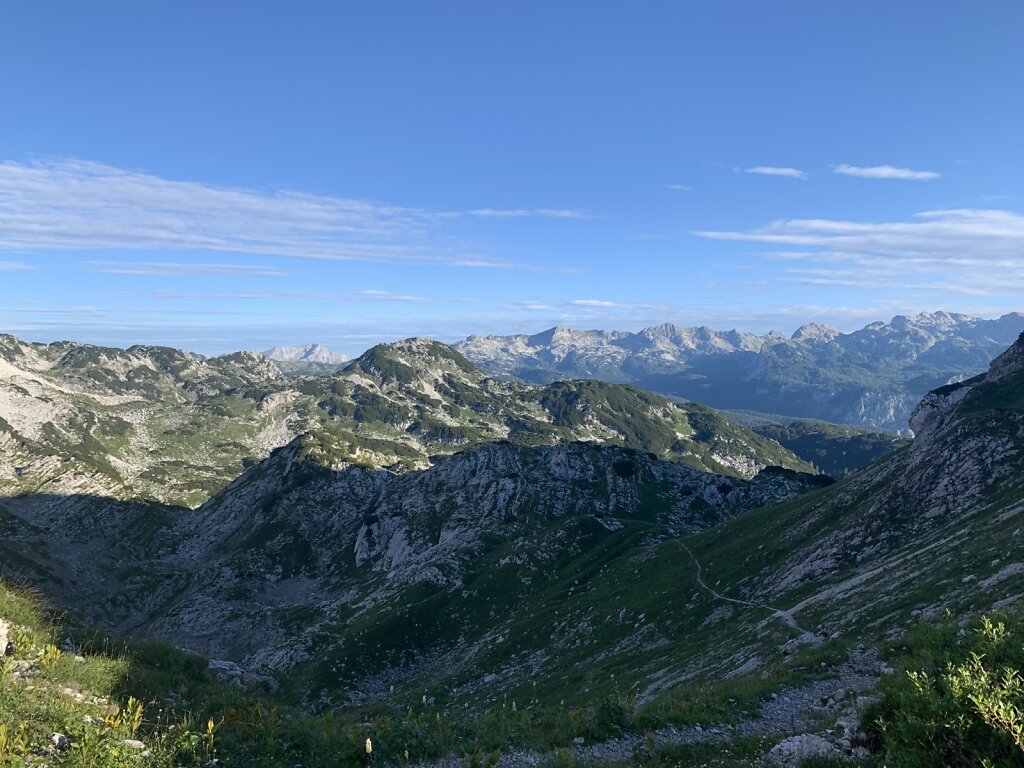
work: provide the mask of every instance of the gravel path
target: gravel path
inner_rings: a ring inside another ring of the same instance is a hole
[[[764,604],[733,598],[724,595],[705,583],[702,576],[702,565],[689,547],[680,539],[679,544],[690,556],[696,566],[696,580],[701,587],[717,599],[734,604],[763,609],[772,613],[775,617],[780,619],[793,629],[800,632],[804,641],[817,644],[825,641],[822,637],[800,626],[791,612]]]
[[[803,685],[783,688],[764,701],[757,717],[734,724],[717,724],[685,726],[668,725],[650,732],[655,747],[725,742],[735,738],[755,736],[777,736],[781,739],[786,735],[818,730],[836,723],[837,730],[843,730],[843,721],[856,722],[857,696],[872,690],[879,680],[881,666],[876,650],[859,648],[851,652],[847,660],[832,670],[833,676]],[[616,738],[591,744],[575,744],[572,748],[573,759],[580,762],[605,763],[629,761],[636,752],[647,748],[647,734],[629,733]],[[511,749],[502,751],[498,768],[531,768],[554,760],[553,754],[521,749]],[[421,764],[415,768],[458,768],[466,763],[463,759],[449,758]]]

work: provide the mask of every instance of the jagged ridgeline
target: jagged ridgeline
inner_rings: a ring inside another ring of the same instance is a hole
[[[285,378],[273,362],[250,352],[209,359],[167,348],[135,346],[123,351],[73,344],[27,344],[5,335],[0,340],[0,436],[6,450],[0,469],[8,492],[40,490],[150,499],[191,506],[202,503],[243,471],[298,436],[317,430],[331,431],[333,455],[324,461],[425,468],[434,457],[502,439],[529,446],[581,440],[634,448],[705,470],[749,478],[769,464],[810,472],[811,466],[773,441],[729,422],[705,407],[676,405],[634,388],[590,382],[569,382],[540,388],[487,379],[453,349],[435,342],[414,340],[375,347],[334,376]]]
[[[892,431],[905,430],[910,413],[921,397],[933,388],[977,374],[1024,329],[1024,313],[1010,313],[992,321],[956,313],[936,312],[872,323],[851,333],[812,323],[801,327],[790,337],[774,332],[761,336],[734,330],[720,331],[705,327],[690,328],[664,324],[637,332],[589,331],[556,328],[531,336],[473,336],[454,345],[487,373],[534,382],[546,382],[566,378],[591,378],[632,383],[648,390],[691,399],[717,408],[756,411]]]

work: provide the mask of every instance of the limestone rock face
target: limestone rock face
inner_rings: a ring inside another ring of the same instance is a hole
[[[988,373],[934,390],[922,399],[910,419],[916,436],[910,446],[856,473],[804,511],[803,529],[822,531],[821,535],[794,547],[793,551],[764,574],[766,602],[813,581],[832,585],[797,603],[800,610],[828,612],[830,628],[854,625],[863,614],[885,610],[902,592],[918,590],[926,582],[945,597],[921,608],[921,615],[937,616],[959,601],[968,603],[975,577],[989,586],[978,604],[996,605],[1015,594],[1007,582],[1024,572],[1015,551],[1024,512],[1024,407],[1019,394],[1024,388],[1024,344],[1020,339],[994,361]],[[844,614],[832,605],[859,605]]]
[[[266,605],[310,605],[325,614],[383,604],[410,589],[429,588],[458,593],[495,541],[514,542],[512,558],[522,566],[544,562],[576,547],[571,538],[563,539],[562,528],[586,519],[597,530],[616,531],[624,520],[643,519],[677,532],[700,530],[748,509],[791,497],[821,483],[816,477],[778,469],[762,472],[749,481],[710,474],[635,451],[578,444],[531,448],[500,443],[456,454],[421,472],[344,466],[329,470],[302,459],[302,441],[294,442],[243,477],[182,522],[167,538],[179,543],[167,554],[164,568],[190,575],[190,586],[176,594],[173,605],[148,617],[123,617],[128,621],[144,621],[149,630],[161,636],[187,638],[191,646],[217,658],[244,659],[243,667],[279,671],[310,656],[301,637],[288,638],[289,653],[280,652],[287,628],[267,619]]]
[[[1024,333],[1022,333],[1016,342],[1002,354],[993,360],[985,377],[986,383],[998,380],[1009,374],[1019,372],[1024,369]]]

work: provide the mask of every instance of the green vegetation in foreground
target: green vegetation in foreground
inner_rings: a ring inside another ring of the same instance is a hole
[[[766,673],[737,677],[724,683],[681,686],[647,706],[638,708],[634,694],[616,691],[579,706],[509,695],[482,712],[458,712],[423,700],[400,707],[391,705],[350,709],[312,716],[284,705],[269,691],[244,690],[218,681],[207,672],[205,660],[157,643],[121,643],[54,622],[34,599],[0,581],[0,615],[12,624],[13,655],[5,657],[0,675],[0,767],[13,768],[42,764],[88,768],[206,766],[215,757],[221,766],[332,768],[366,763],[366,739],[372,739],[374,761],[404,766],[414,762],[454,755],[481,766],[509,747],[530,748],[571,763],[571,745],[578,736],[591,743],[631,732],[641,733],[669,722],[684,724],[734,721],[757,714],[760,700],[779,687],[813,677],[822,658],[841,652],[838,647],[809,649]],[[771,745],[755,738],[712,747],[681,747],[655,753],[645,750],[635,760],[652,765],[744,765],[747,757],[762,753]],[[54,733],[69,737],[70,743],[59,751],[53,745]],[[71,636],[79,650],[64,652],[57,645]]]
[[[671,746],[647,750],[634,756],[629,765],[639,768],[715,768],[746,768],[752,765],[760,764],[759,758],[769,751],[775,742],[773,739],[761,737],[746,737],[735,739],[727,743],[713,743]],[[805,760],[799,768],[818,768]]]
[[[209,676],[205,661],[157,643],[121,644],[54,621],[33,598],[0,582],[0,616],[15,626],[10,634],[14,650],[0,666],[0,767],[11,768],[42,764],[98,768],[201,766],[216,758],[220,765],[274,768],[300,764],[308,768],[364,764],[366,738],[372,740],[374,761],[398,766],[453,755],[480,767],[510,747],[535,749],[556,765],[573,763],[571,747],[577,736],[589,744],[630,732],[645,734],[667,723],[682,725],[734,722],[758,716],[760,702],[786,685],[797,685],[824,675],[845,656],[846,648],[839,640],[802,649],[754,673],[723,680],[696,680],[676,687],[641,707],[626,680],[583,701],[564,703],[542,685],[507,691],[493,704],[474,710],[423,700],[350,708],[313,717],[282,704],[271,691],[241,690]],[[1024,618],[1017,615],[983,619],[964,629],[951,618],[915,629],[885,649],[887,660],[899,671],[881,683],[882,700],[865,716],[864,725],[889,768],[914,768],[937,765],[1019,766],[1024,758]],[[640,749],[629,763],[636,766],[742,766],[754,763],[779,737],[738,739],[725,743]],[[55,732],[69,737],[70,743],[59,751],[52,747]],[[66,636],[77,642],[77,653],[58,649]]]
[[[1024,614],[987,616],[963,628],[950,616],[934,625],[925,624],[902,639],[890,651],[898,671],[882,684],[883,700],[865,715],[865,727],[872,732],[881,750],[888,754],[886,765],[890,768],[923,768],[940,765],[1000,768],[1024,765]]]

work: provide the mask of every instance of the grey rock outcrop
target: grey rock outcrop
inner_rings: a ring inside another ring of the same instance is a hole
[[[805,759],[818,758],[829,760],[842,760],[847,756],[826,739],[814,734],[800,734],[786,739],[778,743],[770,750],[768,758],[771,763],[782,768],[797,768]]]
[[[11,626],[5,619],[0,619],[0,658],[4,657],[7,654],[10,647],[10,634]]]

